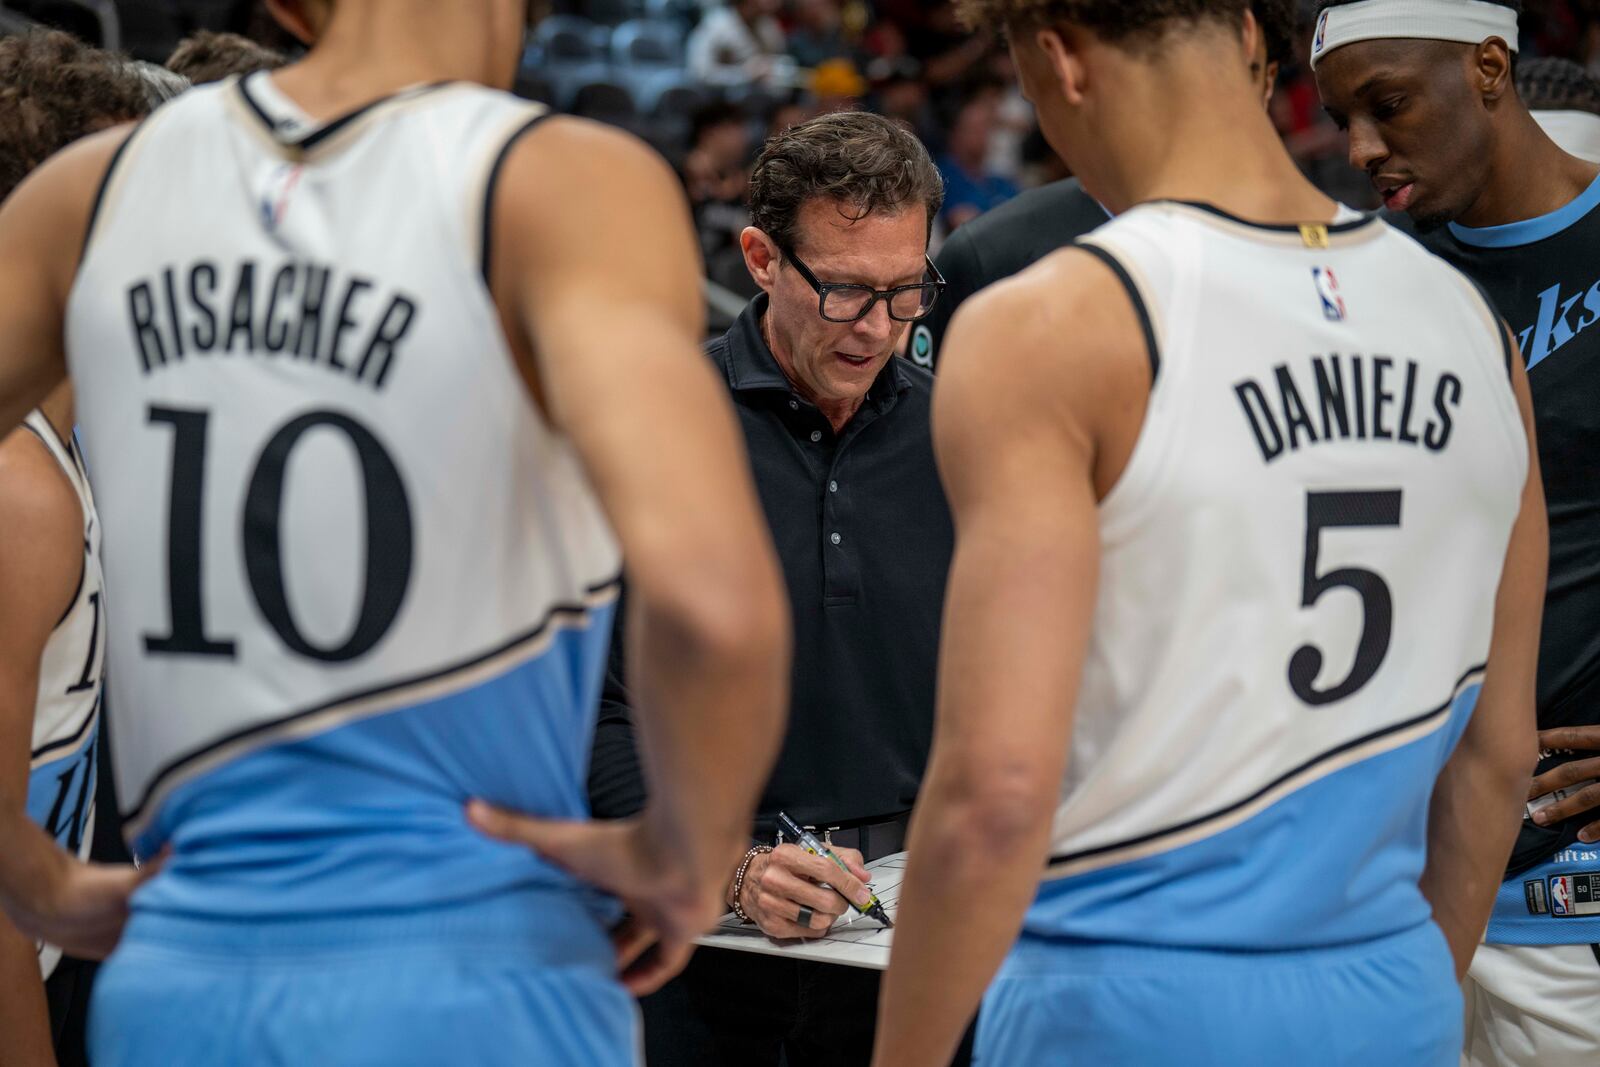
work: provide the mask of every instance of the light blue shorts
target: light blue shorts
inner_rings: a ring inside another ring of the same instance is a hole
[[[1277,953],[1226,953],[1097,945],[1063,945],[1025,937],[1011,953],[983,1003],[977,1037],[976,1067],[1175,1067],[1459,1067],[1463,1039],[1463,1004],[1447,943],[1432,922],[1415,930],[1378,941],[1331,949]]]
[[[461,915],[429,913],[390,918],[224,923],[135,914],[117,952],[97,978],[90,1017],[90,1060],[98,1067],[241,1067],[245,1065],[431,1067],[456,1064],[556,1067],[633,1067],[640,1061],[637,1006],[616,980],[610,944],[594,919],[559,907],[533,923],[503,906]]]

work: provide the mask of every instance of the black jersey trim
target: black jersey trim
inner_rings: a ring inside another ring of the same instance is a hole
[[[1462,276],[1468,281],[1484,303],[1499,335],[1504,354],[1504,358],[1508,380],[1514,380],[1515,349],[1512,343],[1509,328],[1503,319],[1486,289],[1475,279],[1463,272]]]
[[[142,131],[149,120],[149,115],[133,127],[113,153],[97,188],[89,213],[80,252],[80,267],[87,255],[110,184],[127,150],[134,140]]]
[[[1141,292],[1130,274],[1118,257],[1103,247],[1091,243],[1079,242],[1076,247],[1091,254],[1112,270],[1124,288],[1138,316],[1146,344],[1153,386],[1159,375],[1160,365],[1159,345],[1149,310]]]
[[[1317,223],[1311,224],[1265,223],[1242,218],[1208,202],[1178,199],[1168,199],[1149,202],[1175,204],[1196,209],[1245,227],[1277,233],[1300,234],[1303,225],[1314,225],[1323,227],[1331,234],[1342,234],[1363,228],[1380,219],[1378,213],[1363,213],[1358,218],[1342,223]]]
[[[317,126],[300,138],[286,139],[279,137],[277,121],[253,95],[248,87],[249,76],[238,79],[237,88],[244,101],[273,137],[286,147],[306,151],[310,151],[374,110],[398,99],[412,99],[435,91],[454,83],[447,80],[405,89],[380,97]]]
[[[73,592],[68,600],[67,607],[52,628],[52,633],[59,629],[71,615],[81,593],[86,579],[87,559],[83,559],[80,564],[80,572]],[[25,421],[22,426],[40,440],[41,443],[51,454],[53,460],[55,457],[47,438],[30,423]],[[45,424],[50,427],[52,435],[61,440],[46,417]],[[69,448],[68,453],[69,457],[75,456]]]
[[[1405,732],[1445,713],[1455,704],[1466,681],[1474,675],[1485,670],[1486,664],[1481,664],[1466,671],[1452,688],[1452,696],[1442,704],[1414,717],[1343,743],[1312,758],[1280,776],[1248,796],[1228,806],[1171,826],[1109,844],[1076,852],[1050,856],[1046,867],[1056,867],[1150,843],[1166,837],[1184,833],[1225,818],[1251,805],[1293,779],[1343,754],[1394,734]]]
[[[514,130],[497,154],[489,170],[485,186],[481,219],[481,237],[480,242],[481,270],[486,286],[491,284],[493,220],[494,199],[501,175],[512,151],[527,133],[552,116],[554,112],[547,109],[529,119]]]
[[[256,736],[279,730],[287,725],[356,703],[408,688],[436,682],[512,652],[543,637],[557,620],[566,617],[586,617],[592,610],[587,604],[560,603],[551,606],[544,617],[531,628],[484,652],[435,670],[366,689],[344,694],[310,707],[297,710],[274,719],[235,731],[166,763],[148,780],[135,804],[122,812],[123,821],[131,823],[142,817],[164,782],[191,764],[219,750]],[[595,596],[621,588],[623,578],[620,574],[584,589],[586,596]]]
[[[81,742],[96,721],[99,714],[102,694],[97,693],[90,711],[72,736],[45,745],[31,752],[30,762],[56,751],[72,747]]]

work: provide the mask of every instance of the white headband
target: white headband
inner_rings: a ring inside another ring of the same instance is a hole
[[[1311,62],[1314,69],[1325,55],[1345,45],[1376,39],[1425,39],[1451,41],[1476,45],[1491,37],[1503,38],[1512,52],[1518,51],[1518,15],[1511,8],[1479,0],[1363,0],[1357,3],[1328,8],[1320,15],[1313,42]]]

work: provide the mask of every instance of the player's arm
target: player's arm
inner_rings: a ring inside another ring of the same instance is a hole
[[[1548,559],[1547,519],[1527,376],[1520,355],[1514,359],[1514,388],[1527,432],[1530,467],[1497,594],[1493,635],[1485,678],[1473,716],[1457,748],[1435,785],[1430,812],[1427,861],[1421,884],[1454,954],[1458,976],[1464,976],[1487,924],[1521,820],[1530,779],[1537,760],[1535,700],[1536,672]]]
[[[941,363],[934,413],[935,445],[958,533],[945,610],[935,742],[908,841],[909,867],[900,898],[894,950],[882,994],[875,1061],[876,1067],[919,1067],[947,1063],[992,977],[1014,941],[1047,859],[1049,835],[1067,755],[1098,580],[1097,454],[1104,412],[1129,411],[1127,367],[1145,367],[1142,335],[1131,307],[1108,270],[1081,252],[1068,252],[975,297],[956,316]]]
[[[17,868],[35,871],[44,879],[71,861],[29,819],[26,806],[40,659],[51,632],[73,596],[82,562],[80,505],[47,450],[26,429],[16,430],[0,444],[0,599],[0,715],[0,840]],[[0,1062],[33,1065],[54,1065],[48,1013],[34,941],[0,914],[0,1014]]]
[[[9,433],[66,375],[64,347],[64,310],[76,271],[92,206],[113,155],[128,133],[124,127],[85,138],[38,168],[0,205],[0,438]]]
[[[0,436],[8,435],[65,376],[63,314],[101,178],[128,131],[116,128],[83,140],[40,167],[0,205]],[[16,817],[19,802],[8,796],[0,822],[0,907],[32,938],[50,941],[79,956],[104,956],[114,946],[126,916],[126,900],[142,879],[153,872],[78,863],[49,843],[33,824]],[[0,595],[9,599],[26,580],[0,581]],[[11,645],[14,631],[0,624],[0,644]],[[81,545],[81,526],[70,541]],[[31,722],[33,694],[26,695]]]
[[[496,208],[493,285],[515,331],[532,343],[531,380],[554,424],[573,440],[622,544],[628,575],[627,663],[649,799],[643,819],[620,830],[649,855],[652,901],[671,941],[699,933],[722,913],[721,889],[744,847],[755,803],[777,751],[787,699],[789,624],[780,574],[725,386],[698,347],[704,330],[700,264],[683,196],[668,166],[632,139],[593,124],[557,118],[527,134],[508,160]],[[525,837],[546,855],[573,867],[602,852],[594,836],[611,827],[563,828],[577,838]],[[594,880],[614,879],[617,872],[584,868]]]

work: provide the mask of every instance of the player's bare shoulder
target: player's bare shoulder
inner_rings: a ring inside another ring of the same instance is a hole
[[[1004,375],[1017,395],[1029,395],[1049,403],[1066,405],[1076,417],[1097,423],[1110,404],[1120,408],[1147,395],[1153,379],[1141,309],[1134,304],[1125,285],[1107,262],[1081,247],[1070,247],[1054,252],[1022,272],[983,291],[964,304],[952,322],[946,357],[941,359],[941,378],[973,372]]]

